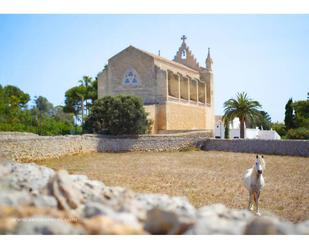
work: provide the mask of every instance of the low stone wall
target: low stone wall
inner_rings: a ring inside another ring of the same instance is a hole
[[[223,139],[206,139],[199,142],[198,145],[201,149],[208,151],[221,151],[240,152],[253,153],[264,154],[281,155],[298,156],[309,157],[309,140],[271,140],[249,139],[235,139],[231,140]]]
[[[38,136],[28,137],[20,136],[0,138],[0,155],[5,158],[23,162],[36,161],[51,158],[57,158],[65,155],[94,152],[110,152],[133,151],[176,151],[188,148],[193,146],[202,139],[209,137],[209,133],[205,132],[192,132],[192,133],[157,135],[127,136],[118,137],[93,135],[71,136],[57,136],[51,137],[45,136]]]
[[[99,139],[98,144],[98,152],[110,152],[133,151],[177,151],[182,150],[193,147],[202,139],[205,139],[209,137],[207,133],[195,133],[189,134],[172,135],[168,134],[164,135],[146,136],[135,137],[124,137],[120,138],[104,137]]]
[[[40,136],[38,137],[31,137],[27,138],[23,137],[19,137],[8,139],[4,139],[0,140],[0,155],[8,159],[12,159],[18,161],[22,161],[26,162],[30,161],[41,160],[49,158],[57,158],[65,155],[81,153],[92,152],[97,151],[97,146],[98,142],[94,139],[88,139],[84,136],[62,136],[48,137]]]
[[[205,132],[191,132],[189,133],[169,134],[133,136],[126,136],[118,137],[93,135],[71,136],[57,136],[51,137],[23,135],[10,135],[0,136],[0,157],[24,162],[37,161],[50,158],[57,158],[62,156],[81,153],[98,152],[112,152],[135,151],[176,151],[185,150],[196,146],[204,150],[241,152],[280,155],[299,156],[309,157],[309,141],[301,140],[240,140],[209,139],[209,133]]]
[[[39,135],[33,133],[23,132],[5,132],[1,131],[0,134],[0,140],[13,139],[20,138],[18,139],[23,138],[38,137]]]

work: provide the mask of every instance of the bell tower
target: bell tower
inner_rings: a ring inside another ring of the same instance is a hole
[[[184,35],[181,37],[182,43],[176,54],[174,58],[174,61],[189,67],[195,70],[199,70],[199,64],[189,48],[186,43],[186,41],[187,37]]]

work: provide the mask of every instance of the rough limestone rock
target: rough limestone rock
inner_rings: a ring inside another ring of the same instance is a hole
[[[292,223],[284,220],[274,215],[268,214],[265,215],[261,217],[255,217],[252,221],[248,223],[244,232],[246,234],[255,234],[259,235],[266,234],[272,235],[271,234],[275,235],[292,234],[299,234],[296,230],[297,226],[296,226]]]
[[[3,191],[4,190],[0,191],[0,205],[4,205],[17,207],[20,206],[33,206],[43,208],[57,208],[57,202],[55,198],[51,196],[43,195],[33,195],[33,194],[26,191],[19,191],[13,190]]]
[[[32,203],[32,197],[30,193],[25,191],[20,191],[12,190],[2,191],[4,190],[0,191],[0,205],[14,206],[31,205]]]
[[[235,210],[226,208],[223,204],[216,204],[200,208],[197,213],[197,221],[192,227],[192,228],[187,231],[186,234],[243,234],[246,224],[251,221],[255,217],[252,213],[246,210]]]
[[[127,212],[116,212],[111,208],[102,204],[93,202],[88,202],[84,207],[82,213],[83,217],[87,218],[91,218],[97,216],[105,216],[115,221],[132,227],[133,228],[138,229],[142,229],[142,225],[138,220],[136,216],[131,213]]]
[[[76,209],[81,205],[83,198],[81,193],[74,185],[73,181],[67,172],[63,170],[57,172],[50,180],[48,184],[48,189],[49,193],[55,197],[57,199],[59,208],[65,210]]]
[[[187,234],[191,235],[198,234],[309,234],[309,220],[296,224],[283,220],[273,214],[263,214],[260,218],[247,210],[230,209],[221,204],[215,204],[197,209],[191,205],[187,199],[182,197],[172,197],[162,194],[145,194],[135,193],[131,190],[119,187],[109,187],[98,181],[93,181],[82,175],[70,175],[65,171],[55,172],[51,169],[34,164],[22,164],[9,161],[0,162],[0,234]]]
[[[85,230],[84,229],[75,227],[68,223],[62,220],[53,218],[46,216],[34,216],[20,220],[15,230],[15,234],[26,235],[40,234],[43,235],[69,235],[71,234],[76,235],[81,234],[85,234]]]
[[[296,225],[295,230],[295,234],[300,234],[309,235],[309,220],[305,221]]]
[[[152,234],[182,234],[190,227],[194,224],[195,220],[187,217],[179,216],[174,212],[172,211],[166,211],[158,208],[154,208],[148,211],[147,210],[147,215],[145,223],[144,228],[146,231]]]
[[[104,192],[106,187],[103,182],[93,180],[89,180],[87,176],[81,175],[69,175],[72,180],[75,188],[82,194],[84,203],[85,202],[100,202],[104,200]]]
[[[103,199],[99,202],[102,204],[109,207],[118,212],[129,212],[135,215],[139,220],[143,220],[145,218],[146,212],[145,208],[142,205],[142,204],[136,201],[136,194],[130,190],[120,187],[105,187],[103,193]]]
[[[58,203],[57,202],[56,198],[52,197],[54,196],[43,195],[39,195],[34,197],[32,202],[34,207],[43,208],[57,208]]]
[[[245,229],[244,233],[250,235],[279,235],[284,234],[275,224],[271,219],[263,217],[258,217],[260,218],[256,218],[248,224],[247,225]]]
[[[6,161],[0,164],[0,189],[6,189],[25,190],[31,192],[41,192],[46,186],[50,178],[54,176],[54,172],[52,169],[34,164],[24,164],[18,163],[11,161]]]
[[[138,229],[131,226],[119,223],[112,220],[107,217],[103,216],[96,216],[90,219],[86,219],[82,220],[82,224],[84,228],[87,232],[88,234],[99,235],[97,234],[106,235],[141,235],[146,234],[144,230],[142,229]]]
[[[11,217],[9,218],[4,218],[0,219],[0,234],[14,234],[16,226],[17,226],[18,222],[19,221],[15,218],[11,218]]]
[[[166,211],[170,211],[174,212],[179,216],[181,216],[187,218],[195,219],[196,217],[196,210],[189,202],[186,197],[171,197],[167,195],[161,194],[137,194],[136,199],[142,207],[143,206],[146,211],[156,208]]]

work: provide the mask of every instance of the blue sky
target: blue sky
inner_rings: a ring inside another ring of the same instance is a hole
[[[252,98],[259,101],[271,116],[273,121],[282,121],[284,117],[284,105],[291,96],[294,100],[305,99],[309,90],[309,15],[219,15],[211,14],[207,15],[0,15],[0,85],[14,84],[33,96],[43,95],[56,105],[64,103],[64,92],[69,88],[77,84],[84,74],[94,77],[102,69],[107,62],[108,58],[130,45],[155,53],[161,50],[161,56],[172,59],[181,43],[180,37],[184,34],[188,37],[187,43],[201,65],[204,65],[208,47],[210,47],[214,63],[215,107],[217,114],[222,114],[224,101],[233,96],[238,92],[245,91]]]

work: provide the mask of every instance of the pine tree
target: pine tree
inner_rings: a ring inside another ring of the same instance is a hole
[[[292,128],[294,128],[294,121],[295,119],[293,107],[293,102],[292,98],[290,98],[287,103],[285,107],[285,118],[284,120],[287,131],[288,130]]]

